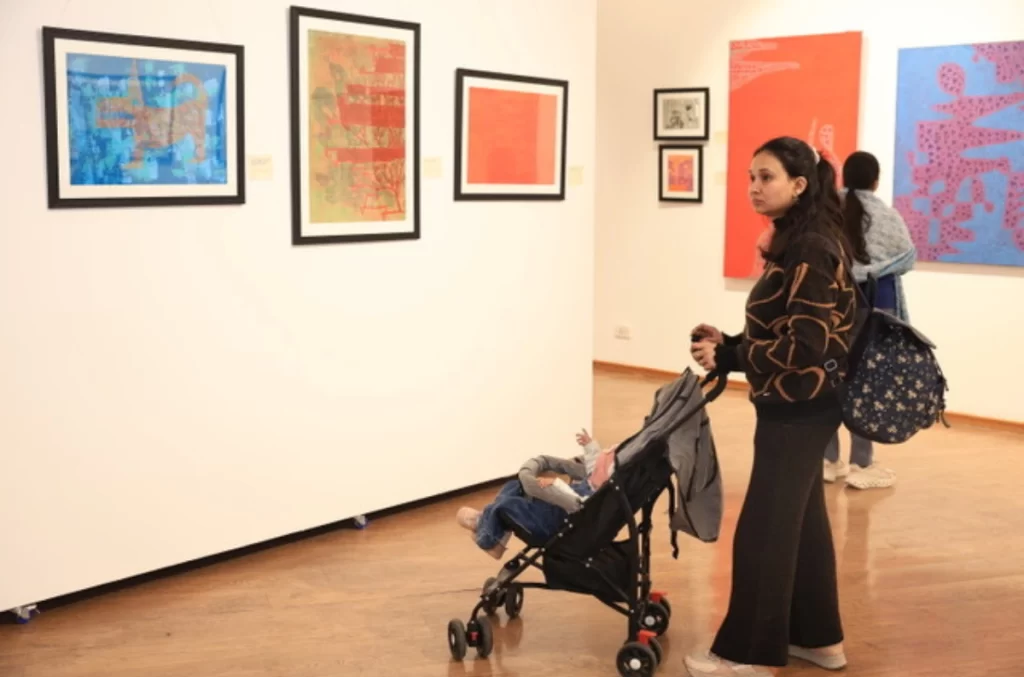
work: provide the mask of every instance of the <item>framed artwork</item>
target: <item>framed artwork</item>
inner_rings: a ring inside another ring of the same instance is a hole
[[[235,45],[43,27],[44,93],[49,207],[60,208],[243,204],[245,199],[244,47]]]
[[[568,81],[457,68],[455,94],[454,200],[561,200],[565,199],[568,90]]]
[[[1024,266],[1024,41],[899,49],[898,66],[893,204],[906,221],[921,261],[966,264]]]
[[[726,176],[726,209],[724,277],[745,280],[758,277],[764,269],[758,243],[772,227],[770,219],[755,213],[750,206],[748,195],[750,161],[756,148],[771,138],[787,135],[805,140],[833,164],[839,176],[844,159],[857,148],[861,74],[862,33],[858,32],[835,33],[734,41],[730,43],[730,80],[728,133],[729,137]],[[765,106],[764,101],[800,101],[799,105]]]
[[[292,221],[292,240],[295,245],[414,239],[420,238],[420,24],[401,21],[296,7],[290,8]]]
[[[659,148],[659,200],[664,201],[671,201],[701,203],[703,199],[703,147],[698,145],[664,145]]]
[[[709,137],[709,88],[674,88],[654,90],[654,140],[676,140],[707,141]]]

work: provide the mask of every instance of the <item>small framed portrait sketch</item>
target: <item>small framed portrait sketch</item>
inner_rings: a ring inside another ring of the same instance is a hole
[[[654,126],[653,135],[655,140],[704,141],[709,140],[709,88],[654,89]]]
[[[703,147],[698,145],[679,145],[661,145],[659,155],[659,201],[701,203],[703,199]]]

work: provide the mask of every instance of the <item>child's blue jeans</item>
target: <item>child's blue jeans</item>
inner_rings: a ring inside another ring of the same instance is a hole
[[[542,543],[553,537],[561,527],[567,515],[566,510],[545,501],[526,496],[518,479],[513,479],[506,483],[492,502],[484,508],[478,520],[475,537],[476,545],[485,550],[489,550],[500,544],[509,530],[505,523],[513,522],[531,535],[531,542]],[[570,483],[571,488],[585,498],[594,492],[586,480]]]

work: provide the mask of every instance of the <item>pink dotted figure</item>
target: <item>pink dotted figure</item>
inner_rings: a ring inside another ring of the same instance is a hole
[[[975,62],[985,59],[993,63],[996,70],[996,78],[1000,83],[1009,84],[1016,82],[1024,85],[1024,42],[1004,42],[974,45],[975,53],[973,58]]]
[[[987,196],[980,176],[991,171],[1005,175],[1011,188],[1007,201],[1003,227],[1012,231],[1015,243],[1024,251],[1019,226],[1021,219],[1020,209],[1024,201],[1024,176],[1013,172],[1008,158],[980,159],[964,157],[971,149],[1024,140],[1024,132],[979,126],[976,121],[1024,101],[1024,92],[990,95],[966,95],[966,75],[962,66],[948,62],[940,67],[937,76],[939,88],[954,97],[953,101],[933,106],[933,110],[949,115],[946,120],[917,122],[917,150],[926,155],[926,162],[918,163],[914,152],[908,154],[915,188],[911,195],[896,198],[896,206],[905,218],[923,260],[935,260],[946,254],[957,253],[955,243],[974,241],[974,232],[960,225],[972,219],[975,207],[979,205],[990,214],[997,207]],[[1013,43],[1012,48],[986,44],[976,49],[975,61],[982,56],[996,63],[997,77],[1004,82],[1024,81],[1024,43]],[[913,198],[930,199],[929,214],[922,214],[913,209]],[[938,220],[939,236],[937,244],[929,242],[929,219]],[[957,194],[965,184],[970,184],[970,201],[958,201]],[[936,184],[941,185],[939,192],[931,193]]]

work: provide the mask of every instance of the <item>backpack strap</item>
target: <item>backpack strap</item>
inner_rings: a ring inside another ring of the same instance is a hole
[[[866,283],[867,293],[861,286],[854,277],[852,269],[852,261],[847,257],[842,255],[841,249],[837,255],[844,268],[846,280],[853,287],[856,299],[854,329],[854,335],[851,345],[850,356],[855,353],[854,347],[860,343],[859,336],[865,330],[870,331],[870,319],[874,309],[878,283],[877,278],[872,274],[868,274]],[[838,388],[842,381],[839,370],[841,365],[839,361],[833,358],[828,360],[822,365],[830,384],[834,388]]]

